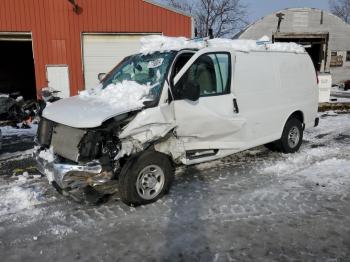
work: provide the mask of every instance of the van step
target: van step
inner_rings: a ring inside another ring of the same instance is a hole
[[[207,157],[213,156],[217,154],[219,150],[217,149],[211,149],[209,150],[205,149],[203,150],[194,150],[186,151],[186,158],[190,160],[192,160]]]

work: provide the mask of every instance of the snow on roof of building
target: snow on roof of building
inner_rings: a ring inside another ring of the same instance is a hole
[[[146,36],[141,39],[141,47],[140,52],[144,54],[152,53],[158,51],[163,52],[173,50],[191,49],[216,48],[230,48],[236,51],[248,52],[255,51],[289,52],[294,53],[305,53],[305,48],[295,43],[272,43],[269,38],[270,37],[265,36],[258,40],[234,40],[221,38],[209,39],[197,39],[191,40],[184,37],[168,37],[156,35],[151,36]]]

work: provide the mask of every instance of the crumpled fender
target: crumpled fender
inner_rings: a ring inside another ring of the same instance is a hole
[[[172,156],[174,160],[180,158],[184,155],[185,151],[183,146],[179,145],[180,142],[172,135],[169,135],[169,138],[162,140],[164,138],[176,127],[173,108],[167,104],[155,108],[151,108],[141,111],[122,131],[119,136],[121,142],[121,149],[115,159],[119,159],[126,155],[128,156],[146,149],[144,148],[152,143],[155,145],[155,150],[166,154]]]
[[[158,107],[146,109],[137,114],[137,115],[122,131],[119,136],[122,141],[125,139],[129,139],[131,138],[138,141],[140,144],[144,144],[148,142],[154,141],[162,137],[163,137],[176,127],[175,122],[173,110],[168,104]]]

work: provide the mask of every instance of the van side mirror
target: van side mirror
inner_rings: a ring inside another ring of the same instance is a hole
[[[106,74],[107,73],[99,73],[98,75],[98,79],[100,82],[105,78]]]
[[[182,93],[182,97],[191,101],[197,101],[200,97],[200,85],[195,81],[187,81],[184,85]]]

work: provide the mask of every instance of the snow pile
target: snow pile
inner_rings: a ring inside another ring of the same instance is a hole
[[[321,147],[319,148],[303,149],[299,152],[295,154],[288,154],[286,155],[280,153],[278,161],[267,161],[262,169],[261,168],[262,173],[270,173],[275,174],[281,176],[287,176],[292,174],[298,171],[308,167],[314,164],[318,161],[322,161],[330,156],[335,155],[339,152],[339,148],[335,147],[334,148],[326,147]]]
[[[84,100],[89,100],[89,101],[98,103],[102,102],[109,105],[113,108],[134,108],[143,107],[143,102],[147,100],[147,96],[148,96],[152,86],[148,85],[141,85],[134,81],[124,81],[120,83],[111,84],[104,88],[103,89],[101,85],[95,88],[89,90],[83,91],[79,93],[79,97]]]
[[[24,188],[18,185],[13,185],[2,195],[0,203],[0,217],[6,218],[7,215],[10,215],[26,210],[26,211],[31,210],[36,206],[34,205],[40,204],[40,200],[41,196],[40,190],[34,190],[34,188]],[[37,215],[37,211],[33,212],[28,214]]]
[[[299,175],[304,177],[308,181],[312,183],[327,189],[338,193],[344,190],[348,191],[348,185],[350,185],[350,177],[349,173],[350,167],[350,160],[346,159],[338,159],[335,157],[323,160],[316,163],[311,167],[302,171],[301,171]]]
[[[23,172],[23,174],[18,176],[17,175],[18,181],[22,182],[26,182],[27,181],[29,177],[29,173],[27,172]]]
[[[51,146],[50,149],[46,149],[41,151],[40,150],[39,157],[42,159],[50,163],[54,161],[55,160],[54,151],[53,153],[53,149]]]
[[[271,43],[269,38],[265,36],[258,40],[235,40],[220,38],[213,39],[207,40],[190,40],[186,38],[182,37],[177,38],[160,36],[148,36],[141,39],[141,48],[140,52],[146,54],[151,53],[157,51],[163,52],[172,50],[191,49],[201,49],[206,47],[219,48],[230,48],[237,51],[247,52],[254,51],[263,51],[282,52],[305,53],[305,48],[295,43]]]
[[[270,38],[269,37],[265,35],[265,36],[262,37],[257,41],[262,42],[270,42]]]
[[[220,39],[216,39],[208,40],[208,47],[221,48],[230,48],[237,51],[247,52],[254,51],[263,51],[282,52],[286,52],[305,53],[305,49],[301,46],[295,43],[275,43],[267,42],[268,38],[263,38],[257,41],[253,40],[240,40]]]
[[[304,47],[295,43],[272,43],[270,44],[266,44],[265,46],[267,51],[281,52],[285,52],[300,53],[304,53],[306,52]]]
[[[317,128],[307,129],[304,134],[304,139],[310,143],[303,143],[300,151],[294,154],[285,155],[283,154],[274,154],[275,159],[268,158],[263,164],[256,167],[262,174],[271,174],[275,175],[280,179],[287,179],[294,180],[303,185],[305,184],[314,186],[318,186],[323,190],[327,190],[333,193],[341,193],[349,190],[350,180],[350,160],[349,156],[350,148],[350,114],[339,114],[329,111],[321,117],[320,124]]]
[[[205,47],[205,43],[202,41],[188,41],[190,40],[184,37],[168,37],[156,35],[152,35],[150,36],[146,36],[142,38],[141,37],[140,43],[141,41],[141,47],[140,52],[144,54],[147,54],[152,53],[158,51],[164,52],[167,51],[185,49],[200,49]]]

